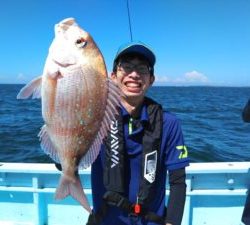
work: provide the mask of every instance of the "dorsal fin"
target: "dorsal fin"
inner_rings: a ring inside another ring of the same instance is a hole
[[[112,80],[109,79],[107,80],[108,84],[108,92],[106,109],[105,110],[103,119],[101,123],[101,126],[96,137],[91,146],[84,157],[82,158],[80,162],[79,167],[83,169],[87,168],[94,162],[96,158],[99,153],[101,145],[103,140],[106,136],[110,127],[110,125],[111,121],[115,119],[115,115],[117,115],[119,110],[118,107],[120,104],[120,89],[114,84]]]

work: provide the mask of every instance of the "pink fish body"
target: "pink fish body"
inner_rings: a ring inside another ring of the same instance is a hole
[[[116,87],[112,82],[108,80],[105,63],[101,53],[91,36],[85,31],[78,26],[73,18],[68,18],[55,25],[55,37],[50,47],[42,76],[33,80],[20,91],[17,97],[19,99],[31,97],[36,98],[41,96],[42,104],[42,114],[45,124],[42,128],[39,134],[42,149],[54,160],[62,165],[62,176],[55,195],[56,199],[62,199],[70,195],[82,204],[87,211],[92,212],[79,179],[78,168],[86,168],[90,166],[96,158],[99,152],[102,141],[106,135],[109,128],[109,124],[117,112],[117,106],[119,103],[119,95]]]

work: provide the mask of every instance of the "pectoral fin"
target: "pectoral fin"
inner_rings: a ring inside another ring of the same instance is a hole
[[[42,76],[41,76],[34,79],[23,87],[20,91],[17,96],[17,99],[26,99],[32,96],[33,99],[37,98],[41,98],[41,90]]]

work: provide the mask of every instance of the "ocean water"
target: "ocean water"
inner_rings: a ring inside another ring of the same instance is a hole
[[[181,122],[186,144],[188,147],[190,157],[192,162],[250,161],[250,123],[243,123],[241,116],[242,110],[250,95],[250,88],[236,87],[152,87],[147,94],[163,105],[164,109],[169,111],[175,114]],[[0,162],[51,162],[50,158],[44,154],[40,147],[39,140],[37,136],[43,123],[41,112],[41,105],[40,100],[17,100],[16,96],[23,85],[8,85],[0,84]]]

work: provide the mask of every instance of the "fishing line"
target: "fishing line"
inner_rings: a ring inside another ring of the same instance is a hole
[[[132,31],[131,20],[130,15],[129,4],[129,0],[127,0],[127,7],[128,19],[129,23],[130,37],[131,43],[133,40]]]

